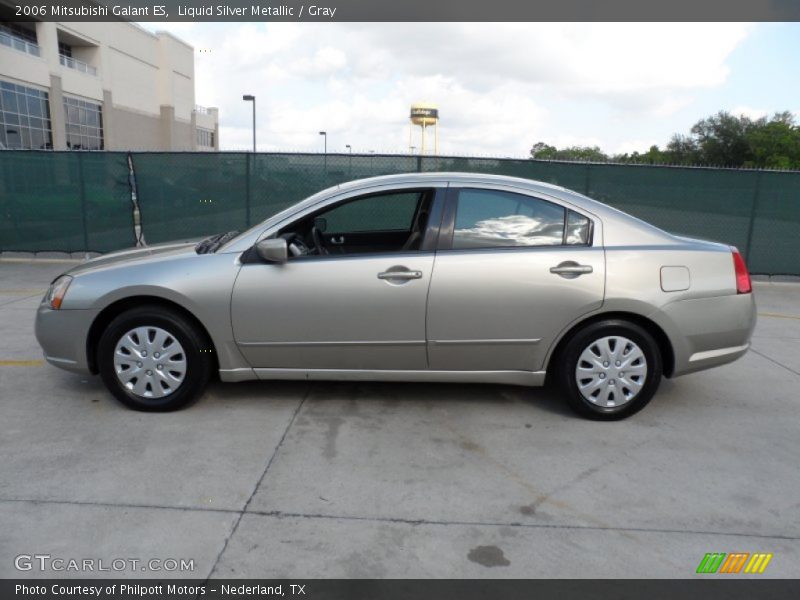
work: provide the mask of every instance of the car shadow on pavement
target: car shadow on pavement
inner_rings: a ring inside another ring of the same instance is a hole
[[[213,382],[199,402],[205,404],[218,401],[232,402],[267,401],[272,398],[305,398],[315,401],[354,401],[398,403],[425,405],[430,408],[445,407],[454,403],[484,404],[488,406],[511,403],[523,403],[529,405],[533,412],[540,410],[562,416],[574,416],[556,390],[549,387],[533,388],[495,384],[408,383],[402,382],[352,382],[330,381],[249,381],[237,383]]]
[[[529,406],[533,414],[539,411],[566,417],[574,417],[557,390],[548,386],[537,388],[496,384],[374,382],[310,381],[254,381],[224,383],[217,380],[211,382],[202,397],[187,410],[217,411],[233,404],[240,406],[279,400],[292,400],[335,401],[340,400],[421,405],[431,408],[452,408],[453,403],[465,403],[471,406],[483,404],[487,406],[512,403],[522,403]],[[59,389],[62,400],[71,399],[77,404],[105,402],[123,408],[106,389],[99,376],[83,376],[47,369],[45,381],[52,380],[52,387]]]

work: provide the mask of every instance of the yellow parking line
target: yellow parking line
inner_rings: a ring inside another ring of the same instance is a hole
[[[35,367],[42,366],[45,362],[42,360],[0,360],[0,366],[19,367]]]
[[[787,315],[775,313],[758,313],[758,316],[762,317],[781,318],[797,320],[800,320],[800,316]]]

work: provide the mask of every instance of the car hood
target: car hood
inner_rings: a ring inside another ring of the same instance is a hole
[[[139,248],[133,248],[109,253],[87,261],[67,271],[69,275],[76,275],[87,272],[134,262],[146,262],[150,260],[159,260],[168,256],[176,256],[184,254],[195,254],[195,246],[201,240],[197,239],[189,241],[170,242]]]

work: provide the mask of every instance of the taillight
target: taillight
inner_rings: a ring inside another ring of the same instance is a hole
[[[732,251],[735,272],[737,292],[739,294],[751,293],[752,289],[750,276],[743,258],[736,247],[731,247]]]

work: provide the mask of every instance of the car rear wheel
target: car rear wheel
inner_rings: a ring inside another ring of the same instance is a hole
[[[639,411],[650,401],[657,390],[662,376],[662,361],[659,348],[652,336],[643,327],[624,320],[613,319],[593,323],[575,333],[557,357],[556,377],[569,405],[579,414],[590,419],[603,420],[615,420],[627,417]]]
[[[102,379],[113,395],[129,408],[146,411],[169,411],[179,409],[196,400],[205,388],[213,368],[213,360],[204,334],[178,312],[154,306],[146,306],[129,310],[116,317],[103,332],[98,345],[97,361]]]

